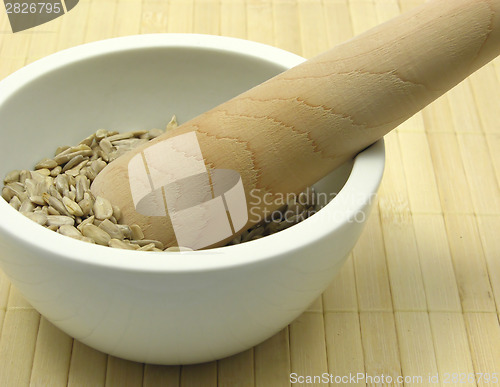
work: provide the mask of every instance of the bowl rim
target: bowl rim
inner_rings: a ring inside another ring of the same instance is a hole
[[[355,156],[350,175],[337,196],[313,216],[294,226],[268,237],[236,245],[189,252],[169,252],[167,256],[160,253],[122,250],[91,244],[66,237],[40,226],[24,216],[4,201],[0,199],[0,231],[12,243],[26,246],[31,252],[55,259],[118,270],[152,272],[190,272],[227,269],[280,257],[284,257],[291,252],[318,242],[344,227],[373,199],[382,178],[385,164],[384,143],[382,139]],[[251,41],[230,37],[196,34],[168,34],[135,35],[109,39],[84,44],[57,52],[27,65],[0,81],[0,107],[12,95],[38,77],[81,60],[131,50],[150,48],[191,48],[231,53],[266,61],[289,69],[303,62],[305,58],[275,47]],[[356,201],[351,197],[355,191]]]

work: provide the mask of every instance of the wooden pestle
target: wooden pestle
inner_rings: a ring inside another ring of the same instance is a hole
[[[93,194],[105,197],[122,209],[124,223],[141,225],[146,239],[158,239],[166,245],[186,244],[195,249],[223,245],[237,234],[261,220],[263,215],[278,208],[284,195],[301,192],[413,115],[478,69],[500,54],[500,0],[432,0],[281,74],[172,130],[114,161],[99,174],[91,187]],[[228,226],[212,222],[212,214],[205,206],[201,218],[185,213],[180,218],[177,214],[194,203],[203,202],[217,197],[232,218],[230,237],[222,232],[202,242],[189,243],[204,239],[204,232],[209,234]],[[221,202],[221,193],[237,186],[238,175],[221,173],[222,187],[215,188],[215,173],[209,172],[199,178],[189,178],[203,162],[208,170],[220,169],[237,171],[241,177],[244,196],[236,189]],[[157,192],[139,213],[138,195],[142,190]],[[170,165],[155,166],[153,161],[172,151],[178,155],[170,159]],[[179,155],[191,158],[194,164],[179,162]],[[164,181],[161,177],[169,167],[173,174]],[[168,147],[153,147],[175,137]],[[139,163],[136,170],[131,169],[133,159]],[[175,184],[175,178],[184,178],[183,184]],[[207,200],[207,177],[210,195]],[[164,182],[173,183],[162,188]]]

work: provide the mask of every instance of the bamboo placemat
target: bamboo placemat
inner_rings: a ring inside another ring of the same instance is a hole
[[[478,382],[452,383],[451,374],[500,374],[500,158],[500,63],[497,59],[386,137],[387,166],[377,205],[362,236],[340,274],[325,293],[304,314],[277,335],[252,349],[227,359],[195,366],[163,367],[134,363],[100,353],[70,338],[41,317],[18,293],[4,276],[0,275],[0,386],[204,386],[290,386],[292,373],[301,376],[319,376],[326,372],[340,377],[363,372],[372,377],[384,375],[409,377],[404,385],[468,385],[489,386],[484,376]],[[124,35],[159,32],[195,32],[239,37],[274,45],[309,58],[425,0],[184,0],[178,1],[122,0],[83,0],[67,15],[25,32],[11,34],[3,4],[0,8],[0,79],[28,63],[62,49],[86,42]],[[440,383],[431,383],[427,377],[440,374]]]

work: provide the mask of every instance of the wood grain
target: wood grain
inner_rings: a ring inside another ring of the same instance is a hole
[[[68,387],[91,386],[101,387],[105,385],[107,368],[107,360],[108,356],[83,344],[76,340],[74,341],[71,358],[68,380]]]
[[[291,355],[290,372],[299,375],[320,375],[328,371],[326,347],[325,346],[325,327],[322,315],[315,313],[305,312],[290,325],[290,349]],[[319,386],[320,384],[316,382],[311,386]],[[300,383],[296,385],[304,385],[306,384]]]
[[[349,311],[354,312],[358,312],[358,304],[356,292],[356,285],[353,262],[352,255],[351,255],[331,284],[323,294],[323,299],[325,311],[334,311],[345,312]]]
[[[400,358],[398,340],[395,329],[395,322],[393,312],[360,312],[360,318],[361,332],[364,355],[365,370],[368,375],[387,375],[396,380],[398,376],[402,375]]]
[[[122,209],[124,222],[140,224],[147,238],[161,240],[166,246],[178,244],[169,216],[154,217],[141,214],[135,207],[129,187],[142,184],[128,169],[130,159],[149,148],[148,152],[154,152],[157,143],[194,131],[206,166],[210,169],[221,168],[234,170],[240,174],[247,198],[271,196],[270,204],[247,205],[248,220],[240,232],[258,222],[263,216],[249,216],[275,210],[278,206],[273,199],[289,193],[298,193],[313,183],[400,124],[497,55],[500,40],[495,13],[500,7],[499,1],[489,0],[476,1],[460,0],[452,2],[435,0],[404,14],[277,76],[121,157],[102,171],[92,184],[93,193],[107,198]],[[217,7],[198,0],[194,6],[195,22],[203,32],[217,33],[218,17],[206,17],[215,24],[203,24],[195,19],[201,14],[218,15]],[[303,28],[303,35],[316,43],[306,55],[312,55],[327,46],[327,41],[317,37],[326,35],[321,18],[319,23]],[[267,20],[262,3],[250,2],[246,12],[250,24]],[[311,2],[299,17],[318,20],[319,3]],[[228,237],[211,245],[222,245],[232,237]],[[265,32],[267,27],[261,23],[260,30]],[[469,39],[456,39],[465,35]]]
[[[135,386],[141,384],[143,379],[143,369],[144,365],[139,363],[129,361],[112,356],[108,356],[108,360],[106,370],[106,380],[105,385],[111,387],[118,387],[125,386],[123,387]]]
[[[254,353],[253,349],[251,349],[218,361],[218,386],[231,387],[235,386],[244,387],[252,387],[255,385],[254,374]]]
[[[428,375],[437,375],[437,369],[436,358],[428,314],[420,312],[396,312],[395,316],[401,360],[402,371],[405,377],[409,377],[408,381],[405,380],[405,386],[418,386],[428,381]]]
[[[210,362],[206,363],[193,365],[181,366],[181,380],[180,387],[208,387],[217,386],[217,362]]]
[[[287,327],[262,343],[256,346],[254,350],[255,362],[255,383],[256,387],[265,387],[269,385],[280,387],[290,386],[289,377],[291,370],[291,353],[289,338],[289,328]]]
[[[121,380],[130,373],[133,386],[181,386],[181,375],[184,385],[203,385],[205,376],[211,387],[253,376],[256,387],[290,386],[289,372],[335,372],[334,364],[371,375],[411,376],[420,373],[472,372],[500,373],[500,326],[498,319],[500,297],[499,238],[500,219],[487,203],[495,204],[495,185],[500,185],[500,132],[498,86],[500,75],[500,60],[469,77],[468,85],[442,97],[398,128],[398,135],[389,137],[387,168],[381,192],[380,214],[376,208],[353,252],[352,266],[343,269],[349,275],[341,277],[346,287],[333,294],[334,285],[310,307],[305,318],[313,321],[294,329],[291,346],[288,327],[246,353],[198,368],[158,366],[108,362],[108,356],[71,339],[45,321],[0,272],[0,386],[61,385],[65,377],[69,387],[105,386],[107,380]],[[12,34],[2,5],[0,9],[0,80],[28,62],[59,50],[89,41],[125,34],[166,32],[202,32],[212,22],[194,16],[195,7],[218,8],[219,34],[262,41],[299,54],[314,53],[327,42],[331,47],[398,13],[421,4],[425,0],[326,0],[315,2],[307,14],[307,2],[292,0],[224,0],[205,5],[189,0],[141,0],[113,1],[80,0],[79,5],[66,15],[32,31]],[[413,238],[412,258],[418,255],[425,306],[420,313],[393,313],[393,297],[404,301],[408,290],[401,296],[392,294],[405,287],[397,277],[401,272],[411,276],[411,267],[397,267],[388,251],[406,251]],[[387,238],[387,219],[402,218],[413,225],[404,232]],[[296,364],[307,364],[308,355],[322,366],[291,367],[291,358]],[[439,213],[432,181],[433,175],[443,216]],[[312,43],[313,31],[325,31],[325,35]],[[345,353],[355,357],[352,365],[345,363]],[[337,313],[347,305],[350,313]],[[352,343],[355,348],[346,350],[346,343]],[[139,376],[138,367],[143,369],[142,381]],[[382,232],[381,215],[386,221]],[[361,311],[356,323],[357,307]],[[492,386],[483,382],[478,386]]]
[[[359,317],[358,313],[351,313],[325,313],[325,322],[326,342],[328,358],[328,368],[333,375],[343,377],[365,372],[364,365],[363,349],[361,341],[361,335]],[[365,380],[359,380],[356,384],[349,381],[349,385],[366,385]],[[316,373],[313,375],[320,375]]]
[[[376,213],[371,215],[367,222],[367,226],[355,247],[353,252],[355,268],[356,278],[357,293],[360,311],[392,311],[393,307],[386,256],[379,214]]]
[[[443,217],[440,215],[425,215],[413,214],[417,244],[420,258],[420,264],[426,295],[428,310],[439,312],[443,311],[454,312],[462,312],[457,284]]]
[[[479,216],[477,219],[479,232],[481,240],[489,277],[489,281],[491,285],[496,305],[497,312],[500,312],[500,261],[499,257],[500,247],[500,240],[498,237],[498,231],[500,228],[500,216]]]
[[[34,359],[31,373],[30,386],[51,386],[55,387],[67,385],[73,341],[69,336],[62,332],[44,318],[41,318],[34,355]]]
[[[170,386],[180,386],[180,366],[165,366],[145,364],[144,371],[143,387]]]
[[[475,386],[476,384],[472,381],[465,379],[461,381],[452,379],[449,375],[470,374],[474,373],[467,335],[463,316],[459,313],[430,313],[430,321],[438,370],[442,382],[447,385],[464,386]]]
[[[500,326],[498,320],[498,316],[494,313],[465,313],[465,319],[471,350],[472,358],[474,369],[477,374],[482,374],[481,380],[476,376],[477,386],[486,386],[491,385],[494,374],[500,375]],[[485,379],[489,376],[489,380]]]
[[[460,216],[450,214],[445,216],[447,234],[450,241],[451,251],[463,312],[492,312],[496,310],[483,251],[478,233],[475,216],[467,215]]]

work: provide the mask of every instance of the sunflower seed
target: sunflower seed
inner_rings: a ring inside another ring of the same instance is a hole
[[[104,129],[100,129],[96,131],[95,136],[96,141],[98,142],[104,138],[108,135],[108,131]]]
[[[48,215],[47,218],[47,224],[50,226],[55,226],[59,227],[63,225],[69,225],[73,226],[74,225],[74,221],[75,220],[70,217],[61,215]]]
[[[58,165],[53,159],[45,158],[44,158],[35,165],[35,169],[37,170],[45,168],[47,169],[51,169],[57,166]]]
[[[34,180],[30,179],[26,179],[25,183],[24,184],[25,190],[28,195],[29,196],[33,196],[38,194],[37,188],[37,184]]]
[[[49,193],[50,189],[50,186],[47,181],[43,181],[41,182],[37,182],[35,188],[33,192],[35,194],[31,196],[40,196],[44,194],[45,193]]]
[[[20,171],[18,170],[14,170],[8,173],[7,174],[4,179],[4,184],[12,183],[15,182],[19,182],[20,176]]]
[[[50,185],[48,190],[48,194],[49,194],[57,199],[61,202],[62,202],[62,196],[56,188],[52,185]],[[56,209],[58,208],[54,206]]]
[[[12,182],[14,183],[9,183],[5,186],[8,188],[13,191],[14,195],[17,196],[22,196],[23,193],[25,193],[25,188],[22,183],[16,182]]]
[[[47,215],[41,212],[23,212],[23,215],[34,221],[39,224],[43,226],[47,223]]]
[[[8,187],[3,187],[2,190],[2,197],[5,201],[10,202],[11,199],[15,196],[15,192],[11,189]]]
[[[82,151],[86,151],[91,150],[91,149],[92,148],[87,145],[83,144],[79,144],[79,145],[71,147],[69,147],[59,154],[60,155],[66,155]],[[70,160],[72,158],[71,156]]]
[[[81,144],[88,145],[86,146],[91,146],[93,142],[96,137],[96,134],[94,133],[87,137],[79,143]]]
[[[166,127],[166,131],[172,130],[178,127],[178,125],[177,120],[175,115],[173,115],[170,121],[167,125]]]
[[[144,235],[141,228],[138,225],[134,224],[130,226],[132,237],[132,239],[136,240],[140,240],[144,239]]]
[[[144,239],[140,240],[130,240],[131,243],[139,245],[141,247],[148,245],[148,244],[152,243],[154,244],[156,248],[163,250],[164,248],[163,244],[159,241],[153,240],[149,240]]]
[[[147,143],[149,141],[146,139],[135,138],[131,138],[129,139],[113,141],[113,145],[118,148],[125,148],[128,150],[130,150],[140,145]]]
[[[175,252],[190,251],[194,251],[191,248],[179,246],[174,246],[167,248],[162,251]]]
[[[124,249],[131,250],[136,250],[138,246],[137,245],[133,245],[129,243],[125,242],[121,240],[115,239],[111,239],[108,244],[109,247]]]
[[[150,243],[148,244],[143,246],[138,249],[140,251],[153,251],[154,247],[155,249],[155,245],[154,243]]]
[[[54,156],[56,156],[60,154],[64,151],[65,151],[71,147],[68,146],[59,146],[56,150]]]
[[[17,210],[19,210],[20,206],[21,206],[21,202],[18,196],[13,196],[9,203],[11,206]]]
[[[50,175],[53,177],[55,177],[60,174],[62,170],[61,166],[56,166],[58,167],[53,168],[51,171]]]
[[[62,202],[69,214],[75,216],[83,216],[83,212],[80,206],[74,201],[68,197],[62,197]]]
[[[29,175],[30,175],[29,177],[37,183],[40,183],[45,182],[45,176],[44,176],[38,171],[30,171]]]
[[[79,202],[78,203],[78,204],[82,210],[83,214],[83,216],[87,216],[87,215],[91,214],[91,213],[93,206],[93,202],[89,195],[86,192],[86,196],[84,196],[84,199]]]
[[[242,238],[240,234],[239,236],[236,237],[231,240],[231,241],[227,244],[232,245],[240,243]]]
[[[70,175],[66,175],[68,180],[68,182],[71,188],[71,186],[76,186],[76,181],[74,176]]]
[[[111,203],[106,199],[102,197],[98,196],[95,201],[93,208],[94,213],[96,218],[100,220],[108,219],[113,215],[113,211]]]
[[[67,175],[63,174],[59,174],[54,180],[55,185],[58,192],[62,194],[66,191],[69,190],[69,186],[68,179]]]
[[[31,176],[29,171],[25,170],[23,170],[20,172],[20,176],[19,181],[23,185],[27,178],[29,178]]]
[[[106,167],[107,163],[100,159],[99,159],[92,161],[90,168],[94,171],[96,175],[101,172],[104,167]]]
[[[68,170],[81,163],[84,159],[88,159],[88,157],[85,158],[83,155],[79,154],[74,157],[63,166],[62,172],[66,172]]]
[[[98,156],[104,160],[105,162],[109,162],[109,157],[107,153],[105,153],[102,149],[98,149],[100,150],[96,150],[98,151],[96,152]]]
[[[107,153],[105,154],[109,154],[114,150],[113,146],[110,141],[106,138],[103,138],[99,143],[99,145],[103,152]]]
[[[50,176],[50,170],[46,168],[41,168],[43,169],[38,169],[37,172],[42,175],[45,176]]]
[[[250,231],[243,234],[242,237],[241,242],[245,242],[253,239],[257,236],[262,236],[265,230],[263,226],[258,226]]]
[[[121,133],[118,133],[114,135],[108,136],[107,139],[111,144],[115,141],[137,137],[148,132],[147,130],[136,130],[138,131],[133,131]]]
[[[82,236],[81,232],[76,228],[72,225],[67,224],[60,226],[60,227],[58,231],[60,234],[78,239],[80,239]]]
[[[87,224],[92,224],[95,219],[95,217],[94,216],[90,216],[81,222],[77,227],[77,229],[81,232],[83,227]]]
[[[148,133],[148,139],[152,139],[157,137],[163,134],[164,132],[163,130],[159,129],[150,129]]]
[[[55,215],[59,216],[62,214],[54,208],[55,207],[49,206],[47,208],[47,213],[50,215]]]
[[[72,188],[71,186],[71,190],[69,192],[65,192],[64,195],[65,196],[72,200],[72,201],[76,201],[76,191],[73,186]]]
[[[87,242],[88,243],[95,244],[95,241],[90,238],[82,236],[83,237],[77,238],[81,241]]]
[[[108,158],[110,163],[115,160],[118,156],[118,152],[116,151],[111,152],[108,156]]]
[[[97,177],[97,173],[93,172],[95,171],[90,168],[86,167],[80,171],[80,175],[87,177],[90,182],[94,182],[92,181]]]
[[[110,235],[103,230],[96,226],[92,224],[87,224],[82,227],[81,231],[84,236],[90,238],[95,241],[98,245],[108,246],[108,244],[111,239]]]
[[[132,237],[132,232],[130,226],[127,225],[117,224],[117,226],[120,230],[126,239],[131,239]]]
[[[11,201],[13,197],[17,197],[19,200],[21,202],[28,198],[28,194],[24,191],[24,187],[19,183],[9,183],[4,189],[2,192],[2,195],[5,199],[5,197],[9,198],[9,202]]]
[[[37,205],[44,206],[46,203],[42,196],[37,196],[31,196],[28,198],[32,201],[31,202]]]
[[[120,221],[121,217],[122,217],[122,213],[119,207],[112,205],[113,212],[113,216],[117,222]]]
[[[35,207],[31,200],[27,199],[21,203],[21,205],[18,210],[21,212],[33,212]]]
[[[83,156],[92,156],[93,152],[88,146],[86,147],[90,149],[81,150],[70,153],[65,153],[63,152],[58,155],[54,158],[54,161],[59,165],[61,165],[68,162],[74,158],[75,157],[80,155]]]
[[[87,160],[84,160],[75,166],[71,169],[65,171],[65,173],[66,175],[75,177],[79,174],[81,169],[88,163],[88,158],[85,159]]]
[[[76,201],[79,202],[83,200],[85,192],[89,190],[90,185],[87,177],[82,175],[79,175],[75,177],[76,185]]]
[[[108,219],[106,219],[100,223],[98,227],[104,231],[112,237],[110,238],[116,239],[123,240],[124,236],[120,229]]]
[[[55,197],[50,195],[47,193],[43,193],[42,196],[44,200],[49,206],[49,213],[51,207],[56,210],[58,214],[65,215],[69,216],[70,215],[60,200]]]

